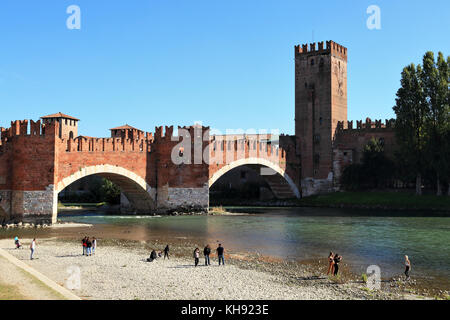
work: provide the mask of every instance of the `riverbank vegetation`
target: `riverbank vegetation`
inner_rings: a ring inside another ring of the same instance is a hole
[[[88,186],[89,186],[87,190],[79,191],[65,191],[59,198],[59,202],[66,206],[77,206],[88,207],[99,206],[105,204],[115,205],[120,204],[120,197],[121,191],[119,187],[108,179],[102,178],[104,179],[90,179]]]
[[[428,194],[429,195],[415,196],[412,192],[366,191],[355,191],[351,192],[339,192],[321,195],[306,197],[299,200],[299,204],[303,206],[357,207],[364,208],[402,209],[411,210],[435,210],[450,211],[450,197],[444,197]]]
[[[396,104],[393,108],[396,115],[395,129],[397,149],[394,159],[388,159],[384,153],[383,140],[371,140],[364,150],[361,164],[352,164],[344,170],[341,181],[342,187],[346,190],[361,190],[397,187],[411,187],[415,185],[416,195],[421,195],[424,190],[433,190],[437,196],[444,194],[443,189],[447,187],[446,192],[450,197],[450,110],[449,103],[450,97],[448,85],[450,73],[450,57],[444,58],[443,54],[439,52],[436,60],[433,52],[428,52],[424,55],[422,65],[411,64],[405,67],[401,74],[401,85],[397,92]]]

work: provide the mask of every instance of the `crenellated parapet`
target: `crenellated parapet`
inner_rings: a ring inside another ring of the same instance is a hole
[[[356,120],[356,127],[354,127],[354,122],[350,121],[342,122],[344,121],[339,121],[336,128],[336,132],[338,133],[363,130],[392,130],[395,126],[395,119],[387,119],[383,122],[382,120],[377,120],[373,121],[367,117],[365,121],[361,120]]]
[[[4,145],[15,137],[34,137],[38,136],[42,137],[49,136],[55,136],[59,129],[59,123],[55,122],[46,124],[42,124],[40,120],[36,121],[30,120],[16,120],[11,122],[11,126],[8,128],[0,128],[1,137],[0,138],[1,142],[0,144]]]
[[[61,139],[60,142],[63,145],[67,146],[66,152],[151,152],[151,145],[152,141],[145,139],[135,139],[113,138],[99,138],[85,137],[81,136],[73,139]]]
[[[155,133],[154,142],[159,143],[173,141],[179,141],[179,137],[188,138],[192,138],[192,141],[194,141],[194,137],[203,141],[209,141],[209,133],[210,127],[208,127],[197,125],[192,126],[178,126],[178,131],[176,135],[174,133],[174,126],[163,126],[155,127]]]
[[[322,54],[332,54],[341,57],[342,59],[347,60],[347,48],[333,41],[326,41],[326,46],[324,46],[324,41],[316,43],[305,44],[295,46],[295,57]]]
[[[220,135],[218,136],[211,136],[210,147],[209,151],[210,155],[210,164],[215,165],[226,164],[232,161],[247,158],[260,158],[269,160],[275,163],[282,163],[284,166],[286,162],[286,150],[280,147],[279,142],[273,143],[270,139],[270,135],[239,135],[235,136],[231,135]]]

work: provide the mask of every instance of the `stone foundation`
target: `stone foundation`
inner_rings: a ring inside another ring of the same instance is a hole
[[[203,188],[170,188],[166,186],[158,188],[157,207],[158,212],[169,212],[173,211],[186,212],[197,212],[208,211],[209,207],[209,187],[207,183]]]
[[[54,190],[54,186],[50,184],[45,191],[12,191],[11,203],[11,207],[13,214],[10,215],[10,222],[39,223],[52,223],[56,222],[57,202],[57,198]]]
[[[305,197],[320,194],[329,193],[334,191],[333,182],[333,176],[331,172],[329,176],[327,179],[318,179],[310,178],[302,179],[301,181],[302,193],[302,197]]]
[[[0,206],[0,224],[8,222],[10,217],[11,211],[11,191],[9,190],[3,190],[1,191],[0,192],[0,199],[1,197]]]

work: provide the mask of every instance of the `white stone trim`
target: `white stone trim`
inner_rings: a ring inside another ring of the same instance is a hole
[[[106,165],[97,165],[93,166],[85,167],[81,169],[75,173],[65,178],[58,183],[56,189],[57,194],[63,190],[68,186],[74,182],[82,178],[90,175],[107,173],[114,174],[126,177],[133,181],[149,194],[152,199],[155,200],[155,192],[142,177],[122,167],[105,164]]]
[[[263,158],[247,158],[243,159],[240,159],[232,162],[226,165],[216,172],[213,175],[209,180],[209,188],[222,176],[229,171],[240,166],[247,165],[261,165],[270,168],[275,171],[283,177],[287,182],[291,188],[292,191],[297,198],[300,198],[300,193],[297,187],[293,181],[282,168],[277,165],[271,161]]]

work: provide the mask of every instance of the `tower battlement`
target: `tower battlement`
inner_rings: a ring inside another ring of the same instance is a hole
[[[340,57],[345,60],[347,60],[347,48],[335,42],[330,40],[331,41],[326,41],[325,46],[323,40],[322,42],[306,44],[298,45],[295,46],[295,57],[306,56],[321,54],[332,54]]]

